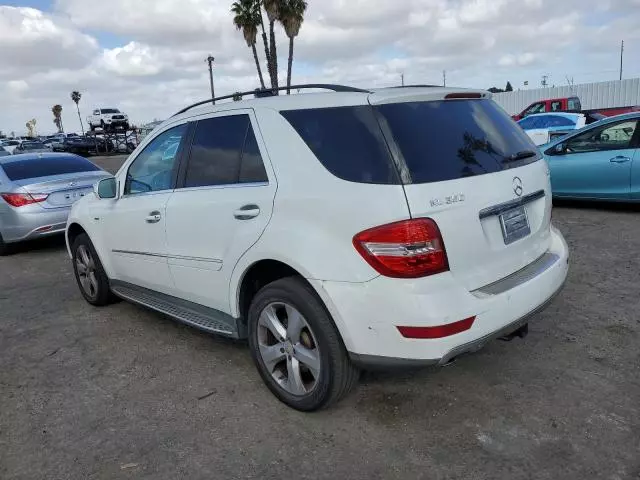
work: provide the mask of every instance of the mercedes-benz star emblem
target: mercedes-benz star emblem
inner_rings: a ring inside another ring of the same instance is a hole
[[[514,177],[513,180],[513,190],[515,194],[519,197],[521,196],[523,192],[523,188],[522,181],[519,177]]]

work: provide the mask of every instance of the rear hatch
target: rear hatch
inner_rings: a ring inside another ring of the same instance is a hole
[[[403,184],[412,218],[428,217],[436,221],[442,235],[452,275],[469,290],[474,290],[503,278],[526,266],[544,253],[550,246],[551,194],[547,167],[536,147],[517,124],[483,92],[456,92],[440,89],[416,91],[405,89],[396,93],[373,93],[368,99],[375,109],[394,156]]]
[[[65,207],[69,206],[82,197],[92,192],[93,186],[97,181],[110,175],[82,157],[73,155],[59,156],[51,156],[35,157],[30,159],[6,163],[3,168],[10,180],[24,192],[31,194],[47,195],[46,200],[37,203],[45,209]]]

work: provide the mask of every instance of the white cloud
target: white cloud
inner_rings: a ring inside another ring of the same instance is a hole
[[[406,83],[440,83],[445,69],[449,85],[481,87],[504,86],[508,80],[517,88],[527,79],[533,86],[543,73],[550,75],[550,83],[564,82],[566,74],[578,82],[615,78],[619,40],[625,38],[625,72],[640,75],[640,29],[640,0],[444,0],[312,0],[295,47],[294,82],[316,81],[352,84],[365,87],[398,84],[402,72]],[[80,106],[84,113],[99,105],[119,106],[138,123],[168,116],[190,102],[206,98],[210,90],[204,57],[213,53],[216,93],[223,94],[258,86],[253,55],[231,23],[230,0],[158,0],[140,3],[129,0],[57,0],[49,14],[30,8],[0,7],[0,94],[3,100],[0,112],[0,130],[20,130],[26,119],[37,117],[42,132],[52,125],[50,107],[57,102],[63,106],[66,128],[80,129],[68,92],[78,88],[83,94]],[[280,79],[284,82],[287,50],[286,39],[278,26]],[[265,53],[259,38],[258,52],[262,60]]]

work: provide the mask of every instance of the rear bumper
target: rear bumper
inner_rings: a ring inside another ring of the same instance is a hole
[[[13,243],[62,233],[65,231],[67,218],[70,211],[70,207],[51,209],[45,209],[38,205],[29,206],[18,209],[6,206],[0,208],[0,233],[5,243]]]
[[[353,361],[362,367],[376,367],[442,365],[459,355],[477,350],[490,340],[515,331],[546,306],[563,287],[568,271],[568,248],[561,234],[553,228],[551,246],[544,256],[522,270],[497,282],[472,292],[462,288],[451,274],[442,274],[431,278],[415,280],[403,280],[380,277],[365,283],[327,282],[311,281],[331,312],[341,332],[347,349]],[[475,320],[470,329],[447,337],[435,339],[408,339],[399,334],[397,326],[431,326],[451,323],[474,316]]]

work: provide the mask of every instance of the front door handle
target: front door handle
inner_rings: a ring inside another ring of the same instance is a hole
[[[613,163],[625,163],[630,161],[631,160],[629,157],[621,156],[617,156],[615,157],[610,159],[610,162]]]
[[[241,220],[246,220],[251,219],[257,217],[260,213],[260,209],[257,205],[253,204],[248,204],[250,205],[245,205],[234,212],[234,218]]]
[[[158,211],[153,211],[146,217],[145,221],[150,224],[154,223],[158,223],[161,219],[161,213]]]

